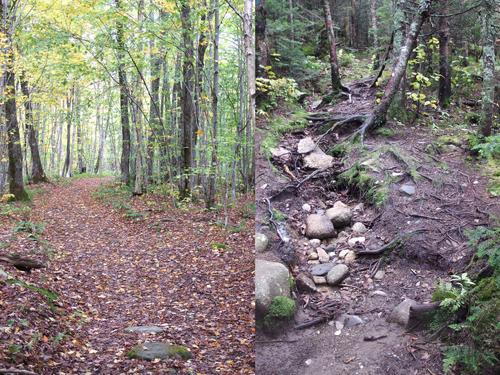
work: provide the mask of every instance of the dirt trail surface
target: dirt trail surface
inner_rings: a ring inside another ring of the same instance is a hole
[[[437,134],[431,134],[429,127],[389,123],[390,134],[366,136],[363,149],[357,146],[340,156],[330,151],[360,125],[346,125],[324,135],[336,121],[316,121],[314,115],[306,128],[283,136],[279,144],[281,156],[272,159],[272,164],[259,152],[257,163],[261,171],[257,178],[257,230],[270,237],[270,251],[257,254],[258,258],[286,263],[293,276],[304,274],[312,279],[311,269],[320,262],[310,255],[316,251],[304,233],[307,215],[316,213],[322,215],[339,200],[349,206],[353,215],[351,223],[360,222],[367,228],[367,233],[354,233],[350,226],[337,229],[338,237],[321,241],[321,246],[329,249],[330,262],[348,264],[349,276],[338,286],[316,284],[317,292],[294,291],[299,307],[294,320],[285,330],[271,334],[258,330],[256,341],[256,372],[267,375],[296,374],[332,375],[337,374],[441,374],[441,343],[421,330],[407,331],[404,327],[387,321],[394,308],[407,297],[421,303],[428,303],[438,280],[449,280],[450,273],[462,271],[470,260],[473,252],[467,247],[466,229],[488,224],[491,214],[499,215],[499,201],[486,194],[487,178],[463,162],[467,156],[459,143],[436,146]],[[323,109],[320,117],[337,117],[367,114],[373,106],[376,91],[358,83],[350,84],[352,95],[350,99]],[[365,200],[369,194],[338,183],[341,172],[357,164],[375,186],[383,187],[384,203],[379,209]],[[304,156],[297,152],[298,142],[310,136],[323,151],[334,156],[331,167],[313,175],[314,170],[307,167]],[[269,224],[269,208],[266,198],[271,198],[272,209],[284,214],[290,242],[282,243],[274,227]],[[401,235],[415,232],[400,245],[378,255],[366,255],[366,251],[377,251]],[[325,315],[326,307],[330,307],[327,322],[299,330],[293,327]],[[363,323],[349,327],[345,320],[339,318],[341,314],[355,315]],[[355,260],[342,259],[341,252],[354,252]],[[348,244],[353,237],[363,237],[364,243]],[[266,132],[266,123],[260,123],[260,140]],[[401,190],[403,186],[410,186],[408,193]]]
[[[133,220],[97,201],[92,194],[107,180],[87,178],[73,182],[67,186],[45,186],[45,192],[36,198],[30,220],[45,223],[43,239],[49,243],[55,256],[45,269],[33,271],[30,275],[5,267],[11,275],[55,291],[59,296],[56,302],[56,315],[49,309],[43,310],[44,300],[30,290],[0,283],[0,325],[3,329],[0,333],[0,367],[12,366],[29,369],[41,374],[99,374],[142,373],[147,374],[184,373],[216,374],[253,373],[253,222],[250,218],[246,229],[232,234],[216,225],[215,215],[198,209],[178,210],[148,196],[133,199],[133,208],[145,216]],[[168,342],[186,346],[192,353],[192,360],[161,360],[149,361],[128,359],[127,353],[134,345],[149,341]],[[126,333],[128,326],[158,326],[164,330],[156,334]],[[37,329],[39,333],[37,350],[22,345]],[[29,240],[22,239],[15,245],[20,252],[34,246]],[[59,340],[54,330],[65,328]],[[0,232],[6,239],[9,235],[4,226]],[[16,327],[18,320],[26,321],[26,326]],[[21,351],[13,353],[13,345],[20,345]],[[230,221],[238,223],[238,217],[233,216]]]

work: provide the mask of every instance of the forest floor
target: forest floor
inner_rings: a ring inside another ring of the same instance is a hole
[[[393,309],[406,297],[421,303],[429,302],[438,280],[449,280],[451,274],[464,271],[473,254],[467,243],[466,230],[491,224],[491,215],[500,215],[500,201],[487,193],[488,178],[477,162],[468,161],[465,141],[450,137],[439,142],[441,136],[461,132],[449,126],[434,129],[420,122],[405,124],[390,121],[383,132],[367,135],[363,146],[355,145],[340,153],[335,148],[355,127],[344,127],[323,137],[319,147],[328,154],[335,156],[333,166],[313,176],[313,170],[306,167],[303,156],[297,152],[298,143],[307,136],[316,141],[334,124],[310,121],[304,126],[282,135],[274,157],[268,158],[263,147],[271,123],[261,119],[258,124],[256,193],[257,205],[256,228],[271,238],[269,251],[257,254],[257,258],[286,263],[295,278],[299,274],[308,274],[317,262],[307,257],[313,250],[304,233],[306,217],[311,213],[322,213],[339,200],[353,209],[353,222],[362,222],[369,230],[364,234],[355,234],[350,227],[343,228],[343,235],[321,244],[334,247],[337,261],[341,250],[375,250],[390,242],[399,234],[422,230],[406,240],[402,248],[376,256],[359,255],[348,264],[350,274],[339,287],[318,284],[316,292],[293,291],[299,306],[294,321],[280,330],[270,333],[258,328],[256,340],[256,372],[263,375],[350,374],[378,375],[383,374],[442,374],[441,342],[423,330],[407,331],[403,326],[386,321]],[[351,82],[351,98],[322,109],[323,114],[342,116],[367,114],[373,109],[377,89],[371,89],[361,82]],[[368,193],[337,183],[340,173],[357,163],[374,188],[383,192],[384,203],[379,207],[366,200]],[[327,322],[300,330],[293,327],[319,316],[316,306],[336,306],[335,316]],[[283,245],[269,220],[269,209],[266,199],[270,197],[276,221],[284,218],[290,242]],[[344,312],[362,319],[362,324],[349,327],[336,320]],[[352,247],[348,243],[350,238],[363,236],[365,242]],[[313,103],[318,98],[307,98],[306,104],[308,112],[315,112]],[[404,185],[414,186],[415,191],[410,195],[399,190]],[[282,107],[276,110],[278,116],[294,116]],[[450,123],[464,121],[458,117]]]
[[[0,279],[0,369],[12,367],[34,371],[38,374],[107,374],[130,373],[158,374],[173,373],[208,374],[216,373],[253,374],[254,360],[253,348],[254,320],[253,312],[254,228],[253,197],[248,197],[229,212],[229,227],[225,229],[217,220],[218,214],[195,207],[173,208],[166,197],[153,194],[132,198],[118,194],[119,186],[108,178],[81,178],[62,183],[43,185],[30,207],[0,204],[0,250],[1,254],[16,253],[43,261],[48,267],[27,274],[4,264],[0,265],[9,275]],[[134,345],[153,341],[184,345],[193,354],[189,361],[179,359],[147,361],[127,358],[127,354]],[[126,328],[131,326],[155,326],[162,329],[157,333],[128,333]]]

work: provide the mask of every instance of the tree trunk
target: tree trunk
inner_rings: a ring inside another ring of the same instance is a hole
[[[423,23],[427,19],[431,0],[420,0],[417,12],[410,26],[405,43],[401,48],[399,57],[396,62],[390,79],[385,88],[383,96],[379,105],[375,108],[373,112],[364,122],[358,132],[363,136],[366,130],[383,125],[385,123],[388,110],[399,87],[404,74],[405,74],[407,64],[411,53],[415,46],[417,38]]]
[[[120,166],[122,183],[123,182],[128,185],[130,184],[130,128],[128,108],[129,103],[127,83],[127,79],[124,64],[124,49],[125,45],[124,34],[124,29],[123,22],[119,20],[116,25],[117,50],[118,68],[118,76],[120,91],[120,114],[122,133],[122,149]],[[121,0],[115,0],[115,8],[120,18],[122,9]]]
[[[158,53],[151,52],[151,90],[149,121],[151,129],[151,135],[148,140],[147,145],[147,182],[148,184],[152,183],[155,145],[157,147],[159,143],[160,121],[161,116],[160,111],[160,97],[159,93],[160,87],[161,59]],[[155,46],[153,39],[150,43],[150,51],[154,51]]]
[[[450,33],[448,17],[439,17],[439,71],[440,75],[439,80],[439,88],[438,97],[439,103],[442,108],[448,107],[451,95],[451,71],[449,59],[450,53],[449,43]],[[449,7],[449,0],[443,0],[443,9],[442,11],[444,14],[448,13]]]
[[[217,133],[218,127],[218,106],[219,84],[219,43],[220,33],[219,10],[219,0],[213,0],[214,18],[214,37],[213,54],[214,58],[213,65],[213,80],[212,103],[212,121],[211,144],[212,148],[211,153],[211,161],[208,185],[208,192],[206,202],[207,208],[212,208],[215,202],[216,188],[217,165],[218,163]]]
[[[254,34],[252,30],[253,22],[253,0],[245,0],[244,3],[243,26],[244,36],[244,49],[246,61],[248,93],[248,108],[246,128],[247,147],[247,151],[251,156],[249,160],[251,164],[248,175],[246,176],[246,186],[253,186],[255,177],[254,174],[254,164],[255,156],[253,144],[253,130],[255,126],[255,97],[256,93],[255,70],[255,59]]]
[[[357,8],[358,8],[356,0],[351,0],[351,5],[349,17],[350,23],[350,46],[354,48],[358,48],[359,44],[359,33],[357,19]]]
[[[328,37],[329,49],[330,61],[331,79],[332,89],[333,93],[338,93],[344,89],[341,82],[339,70],[339,66],[337,56],[336,45],[336,41],[330,7],[329,0],[323,0],[324,15],[326,28]]]
[[[32,163],[32,182],[35,184],[48,181],[44,171],[40,156],[38,144],[37,133],[34,128],[33,113],[33,109],[29,90],[27,81],[23,79],[21,82],[21,88],[22,92],[25,97],[24,108],[25,106],[25,127],[28,139],[28,141],[31,153]]]
[[[495,10],[495,0],[483,0],[483,9],[481,13],[481,19],[482,29],[481,29],[483,48],[483,82],[482,105],[482,115],[480,131],[482,136],[490,136],[492,133],[492,129],[495,101],[495,40],[494,19],[493,14]]]
[[[66,100],[67,113],[66,120],[67,131],[66,138],[66,154],[62,174],[63,177],[71,177],[71,139],[72,107],[72,102],[73,90],[72,88]]]
[[[182,0],[181,16],[184,57],[182,72],[183,72],[183,82],[181,103],[182,115],[182,160],[181,167],[180,192],[180,198],[184,199],[189,197],[191,193],[190,183],[190,179],[192,163],[192,130],[194,126],[193,122],[195,109],[193,105],[194,73],[193,61],[194,59],[194,50],[193,41],[191,36],[192,32],[191,9],[188,0]]]
[[[266,24],[267,12],[265,6],[265,0],[256,0],[255,9],[255,29],[256,51],[256,73],[258,78],[268,78],[266,67],[270,66],[271,64],[269,57],[270,54],[269,49],[269,44],[267,36]],[[266,97],[265,93],[258,91],[256,94],[256,104],[259,108],[261,104]]]
[[[393,23],[394,38],[393,40],[394,44],[393,49],[393,55],[396,59],[400,55],[400,51],[403,43],[404,32],[405,28],[405,14],[403,10],[403,6],[406,0],[395,0],[394,8]]]
[[[371,29],[373,44],[373,48],[375,52],[375,56],[374,60],[373,69],[376,70],[380,67],[380,54],[379,47],[380,49],[378,38],[378,29],[377,14],[376,10],[377,0],[370,0],[370,11]]]
[[[75,120],[76,130],[77,152],[77,166],[79,174],[86,173],[86,166],[84,154],[83,136],[82,131],[82,127],[80,115],[80,109],[79,96],[78,91],[75,96]]]

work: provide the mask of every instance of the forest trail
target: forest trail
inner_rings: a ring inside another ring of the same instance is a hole
[[[332,150],[353,131],[349,124],[327,133],[335,121],[320,119],[366,114],[374,105],[376,89],[369,89],[364,81],[350,83],[351,98],[323,108],[321,114],[314,113],[313,99],[308,99],[309,123],[306,128],[283,135],[277,147],[280,155],[272,158],[273,169],[260,151],[256,161],[261,172],[257,179],[257,231],[269,235],[271,251],[258,254],[258,258],[286,263],[294,276],[311,276],[319,253],[304,234],[306,218],[312,213],[322,214],[339,200],[351,207],[352,223],[360,222],[369,230],[356,234],[349,226],[336,230],[343,233],[336,238],[321,241],[321,246],[328,251],[329,262],[346,264],[349,269],[348,277],[340,286],[316,285],[316,292],[295,289],[295,296],[300,306],[293,323],[297,326],[327,314],[329,322],[298,330],[291,325],[274,335],[259,331],[257,336],[256,369],[259,374],[273,375],[286,374],[324,375],[345,374],[375,375],[382,374],[441,374],[440,340],[430,339],[421,331],[407,331],[404,327],[387,321],[394,308],[407,297],[421,303],[429,302],[438,280],[449,280],[449,275],[463,269],[472,256],[464,233],[466,229],[488,224],[491,214],[500,212],[499,202],[486,193],[488,179],[477,170],[472,170],[464,161],[464,151],[458,141],[437,143],[439,134],[422,125],[390,123],[385,127],[387,132],[367,135],[363,148],[356,146],[338,156]],[[368,177],[372,187],[383,193],[385,203],[378,209],[370,203],[367,191],[359,192],[354,186],[338,185],[339,173],[356,165]],[[299,142],[310,136],[326,154],[334,155],[331,167],[313,175],[306,165],[305,155],[297,152]],[[286,228],[291,239],[287,244],[280,241],[274,228],[266,224],[270,209],[286,216]],[[418,230],[406,240],[403,247],[375,256],[355,255],[362,252],[380,249],[401,234]],[[351,239],[361,237],[364,243],[349,244]],[[341,314],[348,314],[352,317],[345,321]],[[411,187],[408,193],[402,191],[403,186]],[[345,253],[355,253],[348,261]],[[262,138],[262,133],[256,137],[259,145]],[[265,132],[265,123],[258,126]]]
[[[45,269],[22,277],[32,281],[36,280],[59,295],[57,304],[63,311],[59,318],[69,319],[70,339],[64,342],[55,352],[49,353],[49,348],[37,359],[34,355],[29,362],[39,374],[52,374],[56,372],[109,374],[150,371],[161,373],[176,368],[183,373],[236,373],[250,373],[253,365],[252,345],[253,319],[252,307],[253,293],[253,258],[252,245],[253,225],[245,232],[229,234],[215,224],[213,215],[196,209],[185,210],[162,208],[155,202],[134,198],[134,208],[147,216],[140,220],[131,220],[96,200],[94,193],[110,179],[83,178],[66,185],[47,186],[47,191],[35,199],[30,221],[45,223],[43,238],[50,243],[56,256]],[[127,352],[136,344],[149,341],[158,341],[184,345],[192,352],[193,358],[189,361],[173,360],[154,362],[127,359]],[[125,329],[131,326],[159,326],[163,331],[155,334],[129,333]]]

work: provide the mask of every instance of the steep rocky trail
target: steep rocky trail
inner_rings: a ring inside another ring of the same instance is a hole
[[[257,336],[257,373],[266,374],[441,374],[440,342],[434,338],[429,339],[424,331],[389,321],[394,319],[394,310],[405,298],[421,303],[430,302],[436,282],[448,279],[451,273],[463,270],[471,256],[465,233],[467,229],[489,224],[490,214],[499,213],[499,202],[486,193],[487,178],[465,163],[465,151],[458,142],[437,144],[438,135],[421,125],[407,125],[391,122],[382,133],[368,135],[363,146],[336,147],[356,129],[357,124],[350,124],[328,131],[335,122],[316,119],[331,117],[338,118],[369,113],[375,100],[375,90],[357,82],[350,85],[352,94],[350,98],[311,115],[309,125],[304,129],[283,136],[272,159],[272,165],[259,153],[257,163],[266,168],[257,179],[257,230],[271,238],[267,250],[256,255],[260,259],[285,263],[298,283],[294,291],[299,307],[294,320],[286,329],[274,334],[259,332]],[[269,219],[270,211],[286,218],[284,226],[291,241],[283,242]],[[368,255],[368,251],[377,251],[394,242],[399,245],[377,254]],[[335,223],[333,232],[323,220],[326,216]],[[343,224],[338,212],[348,212],[349,219]],[[332,266],[339,272],[338,281],[333,281]],[[323,317],[327,322],[314,325],[314,320]],[[408,309],[402,309],[401,318],[407,319]],[[293,328],[309,323],[313,323],[308,329]],[[260,124],[263,135],[267,124]],[[359,173],[350,175],[353,166]],[[355,185],[361,175],[362,185]],[[318,102],[308,108],[310,112]]]
[[[134,198],[133,208],[142,215],[131,219],[95,200],[93,193],[105,182],[101,179],[80,179],[67,186],[50,186],[47,192],[36,199],[31,217],[31,221],[45,223],[44,239],[49,242],[56,256],[43,271],[36,271],[24,277],[58,293],[58,305],[61,309],[60,319],[70,319],[68,337],[55,352],[48,345],[40,357],[35,355],[24,363],[42,374],[52,374],[56,372],[114,374],[125,372],[136,373],[165,373],[169,371],[184,373],[251,373],[253,365],[252,341],[253,321],[252,307],[253,293],[253,256],[252,245],[253,225],[233,235],[216,224],[215,216],[194,208],[187,210],[174,209],[147,198]],[[191,360],[175,359],[147,361],[127,358],[129,351],[134,345],[148,342],[164,342],[186,346],[192,354]],[[157,333],[128,332],[127,327],[144,326]],[[10,291],[2,290],[6,297]]]

